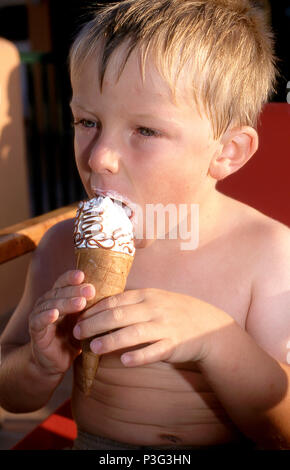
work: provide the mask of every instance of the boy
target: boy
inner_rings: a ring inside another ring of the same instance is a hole
[[[199,244],[196,250],[180,250],[180,238],[136,239],[136,256],[124,293],[101,301],[83,313],[87,302],[94,294],[94,287],[84,283],[84,273],[75,270],[72,240],[73,220],[60,223],[47,232],[33,256],[23,297],[2,336],[2,366],[0,370],[0,405],[13,412],[33,411],[45,405],[69,368],[74,362],[73,414],[79,429],[74,449],[202,448],[225,445],[244,445],[245,438],[263,448],[290,448],[289,367],[287,363],[290,295],[289,288],[290,237],[288,228],[240,202],[220,194],[215,188],[216,182],[238,170],[251,158],[259,145],[255,126],[258,114],[273,87],[274,71],[271,37],[258,13],[244,1],[200,0],[128,0],[109,6],[95,16],[78,34],[70,52],[70,66],[73,94],[71,105],[75,128],[75,155],[80,176],[89,197],[101,194],[119,198],[132,207],[138,206],[145,215],[147,204],[199,204]],[[79,339],[105,334],[91,341],[91,349],[102,356],[90,397],[83,394]]]

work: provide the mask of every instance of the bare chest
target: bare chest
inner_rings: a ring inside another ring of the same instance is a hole
[[[211,243],[194,251],[179,251],[177,255],[160,256],[146,249],[137,250],[135,259],[126,284],[126,289],[156,288],[192,296],[205,301],[223,310],[238,322],[241,327],[245,327],[247,315],[250,306],[252,285],[257,261],[255,251],[251,246],[250,236],[238,233],[236,237],[232,236],[228,238],[219,238]],[[64,264],[67,269],[75,269],[75,262],[73,250],[67,248],[68,244],[63,248],[62,269]]]
[[[76,360],[73,408],[77,424],[92,434],[107,435],[117,440],[124,434],[127,442],[143,443],[145,438],[151,445],[164,445],[168,435],[173,439],[184,444],[211,445],[218,441],[225,442],[230,441],[233,437],[234,430],[211,389],[193,363],[182,364],[180,368],[173,364],[157,363],[144,367],[129,369],[122,367],[118,352],[101,358],[100,366],[92,389],[92,400],[87,401],[81,392],[82,374],[81,367]],[[193,296],[217,306],[233,317],[244,328],[251,296],[251,262],[246,250],[241,249],[235,256],[236,249],[228,244],[214,245],[194,252],[181,252],[176,256],[157,257],[146,250],[137,253],[127,283],[126,289],[156,288]],[[205,431],[205,439],[201,439],[200,429]],[[144,410],[144,403],[148,404],[148,409]],[[90,420],[87,411],[90,405]],[[152,403],[156,404],[156,408],[152,409]],[[116,429],[122,430],[120,435]],[[95,416],[101,418],[96,421]]]
[[[229,246],[216,250],[212,246],[200,253],[180,252],[179,258],[169,259],[168,263],[156,260],[149,262],[137,257],[129,276],[126,289],[134,289],[150,287],[186,294],[198,298],[218,307],[234,318],[244,328],[251,299],[251,291],[253,271],[251,267],[253,261],[245,248],[241,248],[240,253],[235,253],[234,247]]]

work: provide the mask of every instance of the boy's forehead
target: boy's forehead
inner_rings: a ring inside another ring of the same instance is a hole
[[[133,92],[150,96],[155,100],[160,101],[168,101],[175,105],[181,100],[187,103],[192,96],[190,92],[190,84],[188,78],[189,74],[185,70],[181,72],[176,83],[169,83],[156,64],[153,52],[149,50],[144,65],[144,69],[142,70],[141,52],[139,47],[134,48],[126,62],[124,68],[122,68],[125,59],[128,53],[128,43],[123,43],[115,50],[109,59],[106,68],[103,81],[103,87],[109,86],[113,87],[117,85],[121,82],[125,83],[129,82]],[[101,57],[103,53],[103,49],[101,44],[99,44],[96,52],[85,61],[78,77],[72,77],[73,92],[81,83],[84,87],[97,88],[100,90],[100,72],[102,65]],[[174,76],[174,70],[172,75]]]
[[[141,118],[148,118],[170,123],[177,128],[183,128],[187,123],[196,127],[202,120],[210,137],[212,133],[210,123],[200,104],[196,105],[190,90],[188,74],[182,71],[173,91],[169,84],[159,71],[151,54],[148,54],[145,66],[145,75],[143,81],[140,51],[136,48],[131,54],[121,74],[118,74],[127,50],[124,46],[111,55],[105,72],[102,91],[100,87],[99,76],[101,61],[99,53],[92,55],[85,63],[79,79],[75,87],[72,79],[73,96],[71,104],[75,104],[82,108],[90,111],[94,114],[100,112],[100,107],[104,106],[104,109],[112,111],[117,114],[122,110],[121,116],[137,116]]]

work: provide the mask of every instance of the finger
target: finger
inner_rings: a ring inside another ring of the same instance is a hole
[[[145,289],[138,289],[136,290],[128,290],[116,295],[108,297],[99,301],[92,307],[86,311],[85,317],[88,317],[94,314],[105,310],[109,310],[124,305],[130,305],[140,303],[145,300]]]
[[[80,284],[84,281],[84,277],[85,277],[83,272],[79,270],[71,270],[66,272],[57,279],[53,287],[54,288],[58,288],[65,287],[69,285],[76,285]]]
[[[33,333],[38,333],[44,330],[50,325],[55,322],[56,322],[59,316],[59,311],[56,309],[51,309],[42,312],[37,315],[35,315],[31,316],[30,325],[30,331]]]
[[[88,300],[93,298],[95,295],[95,287],[91,284],[82,284],[79,286],[74,286],[60,287],[56,287],[46,293],[42,298],[42,300],[45,300],[61,298],[84,297]]]
[[[53,309],[58,309],[60,315],[65,314],[73,313],[77,313],[81,311],[85,308],[86,304],[86,299],[83,297],[76,297],[68,299],[64,298],[56,299],[49,299],[37,306],[37,310],[35,313],[36,317],[41,312]]]
[[[137,323],[126,328],[124,328],[94,339],[90,343],[90,347],[93,352],[99,354],[103,354],[118,350],[120,349],[127,348],[141,344],[148,343],[155,341],[160,340],[160,333],[158,333],[158,329],[154,323],[155,322],[146,322],[142,323]]]
[[[145,309],[142,303],[138,304],[128,305],[113,308],[113,309],[94,314],[89,317],[84,319],[84,314],[80,315],[77,323],[73,331],[74,336],[78,339],[83,339],[113,330],[126,327],[138,323],[151,320],[151,310]]]
[[[173,351],[173,347],[172,340],[168,339],[163,339],[141,349],[140,349],[123,354],[122,353],[121,360],[124,365],[128,367],[144,365],[161,361],[167,360],[171,355]]]

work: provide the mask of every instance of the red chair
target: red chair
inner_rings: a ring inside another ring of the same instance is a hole
[[[77,434],[77,430],[75,422],[73,420],[71,412],[70,400],[68,400],[52,414],[21,440],[11,449],[14,450],[52,450],[63,449],[67,447],[72,447],[73,442]]]
[[[218,184],[217,188],[222,192],[251,206],[289,226],[290,225],[289,192],[290,156],[289,152],[290,134],[290,105],[271,103],[266,106],[261,117],[259,126],[260,148],[250,161],[239,171]],[[32,219],[16,226],[0,231],[0,263],[8,260],[32,250],[36,247],[43,233],[52,225],[60,220],[74,215],[74,210],[70,207],[51,212],[38,218]],[[15,446],[12,450],[29,449],[60,449],[71,445],[76,435],[76,427],[71,415],[70,400],[39,425]]]

